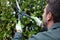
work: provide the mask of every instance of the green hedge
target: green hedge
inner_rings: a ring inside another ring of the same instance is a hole
[[[15,32],[14,29],[17,22],[17,18],[14,14],[13,4],[15,0],[0,0],[0,40],[5,40],[3,39],[10,40],[11,40],[12,37]],[[41,15],[42,17],[43,10],[45,6],[46,2],[45,0],[20,0],[20,3],[19,3],[22,10],[23,11],[27,12],[25,13],[31,16],[41,17],[42,19]],[[41,31],[42,29],[42,28],[36,25],[37,24],[32,21],[30,21],[32,20],[24,16],[23,16],[21,20],[21,21],[23,28],[23,34],[22,32],[23,36],[23,40],[27,39],[27,38],[31,37],[31,35],[35,34]]]

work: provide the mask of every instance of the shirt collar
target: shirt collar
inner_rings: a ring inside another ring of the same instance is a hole
[[[49,30],[53,29],[60,28],[60,22],[56,22],[56,24],[55,22]]]

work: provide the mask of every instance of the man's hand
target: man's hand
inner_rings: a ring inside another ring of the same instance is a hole
[[[32,16],[30,17],[33,18],[38,26],[41,26],[42,22],[39,18]]]
[[[21,22],[19,20],[18,23],[17,22],[15,29],[16,27],[16,31],[22,33],[22,31]]]

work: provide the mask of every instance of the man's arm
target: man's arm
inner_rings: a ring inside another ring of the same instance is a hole
[[[37,34],[32,36],[32,37],[27,40],[55,40],[55,39],[51,33],[52,32],[41,32]],[[18,32],[16,32],[12,40],[22,40],[22,34]]]
[[[22,40],[22,29],[20,20],[19,19],[18,24],[17,22],[15,29],[16,27],[16,32],[13,38],[11,39],[14,40]]]
[[[22,33],[21,22],[19,20],[18,23],[16,25],[16,31],[17,31],[14,36],[12,40],[22,40]],[[31,17],[37,22],[35,23],[40,24],[38,26],[42,25],[41,24],[41,21],[36,17]],[[34,39],[35,40],[35,38],[32,37],[28,40],[33,40]],[[39,22],[38,22],[35,20],[39,20]]]
[[[13,40],[22,40],[22,33],[18,32],[17,31],[12,39]]]

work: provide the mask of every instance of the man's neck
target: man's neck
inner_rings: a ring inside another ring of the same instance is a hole
[[[47,23],[47,28],[50,29],[54,23],[52,22],[54,21],[51,21]]]

